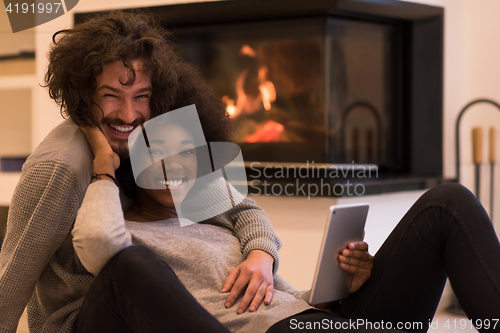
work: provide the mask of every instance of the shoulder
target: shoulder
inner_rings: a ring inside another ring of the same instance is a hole
[[[81,188],[84,191],[88,185],[92,168],[93,154],[83,134],[74,122],[68,119],[53,129],[29,157],[23,166],[23,173],[27,173],[33,169],[37,169],[37,166],[43,166],[44,173],[56,172],[55,170],[63,170],[75,177]],[[50,166],[53,166],[53,171]]]

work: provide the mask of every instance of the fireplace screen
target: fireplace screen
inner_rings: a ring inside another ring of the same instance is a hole
[[[391,25],[333,18],[318,18],[204,26],[177,29],[176,35],[183,48],[183,56],[199,70],[224,103],[229,114],[234,121],[234,141],[240,145],[246,161],[338,163],[375,163],[390,169],[401,169],[402,147],[400,140],[402,128],[402,117],[396,115],[394,101],[393,79],[396,72],[393,56],[393,29]]]

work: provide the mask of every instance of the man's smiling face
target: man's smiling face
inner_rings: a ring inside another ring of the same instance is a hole
[[[123,61],[117,61],[104,65],[102,73],[96,77],[96,90],[94,94],[94,102],[99,105],[102,111],[95,105],[95,112],[101,117],[97,124],[107,139],[112,149],[122,158],[128,157],[128,137],[134,128],[149,120],[151,115],[150,110],[150,102],[152,90],[151,78],[149,74],[144,72],[141,60],[135,60],[131,63],[134,68],[136,76],[134,83],[130,85],[122,85],[128,81],[132,74],[130,70],[124,66]]]

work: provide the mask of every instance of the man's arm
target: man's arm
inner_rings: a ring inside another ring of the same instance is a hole
[[[37,281],[49,260],[59,247],[70,231],[82,198],[75,173],[66,165],[59,161],[50,161],[36,164],[25,170],[15,191],[9,211],[6,236],[0,254],[0,332],[15,332],[20,317],[35,288]]]

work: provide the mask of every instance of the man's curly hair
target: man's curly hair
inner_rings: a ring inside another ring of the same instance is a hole
[[[222,103],[192,67],[183,61],[178,52],[178,46],[171,41],[171,35],[166,31],[147,14],[116,11],[100,15],[72,28],[59,31],[53,35],[53,43],[49,56],[49,63],[45,78],[50,97],[58,103],[63,117],[70,117],[78,126],[90,126],[98,124],[99,117],[95,112],[93,97],[96,87],[96,77],[101,74],[104,65],[119,60],[130,70],[132,75],[125,85],[133,85],[135,78],[135,72],[131,62],[139,59],[143,61],[144,70],[151,75],[152,95],[150,100],[151,118],[169,111],[195,103],[207,141],[230,141],[230,121]]]

